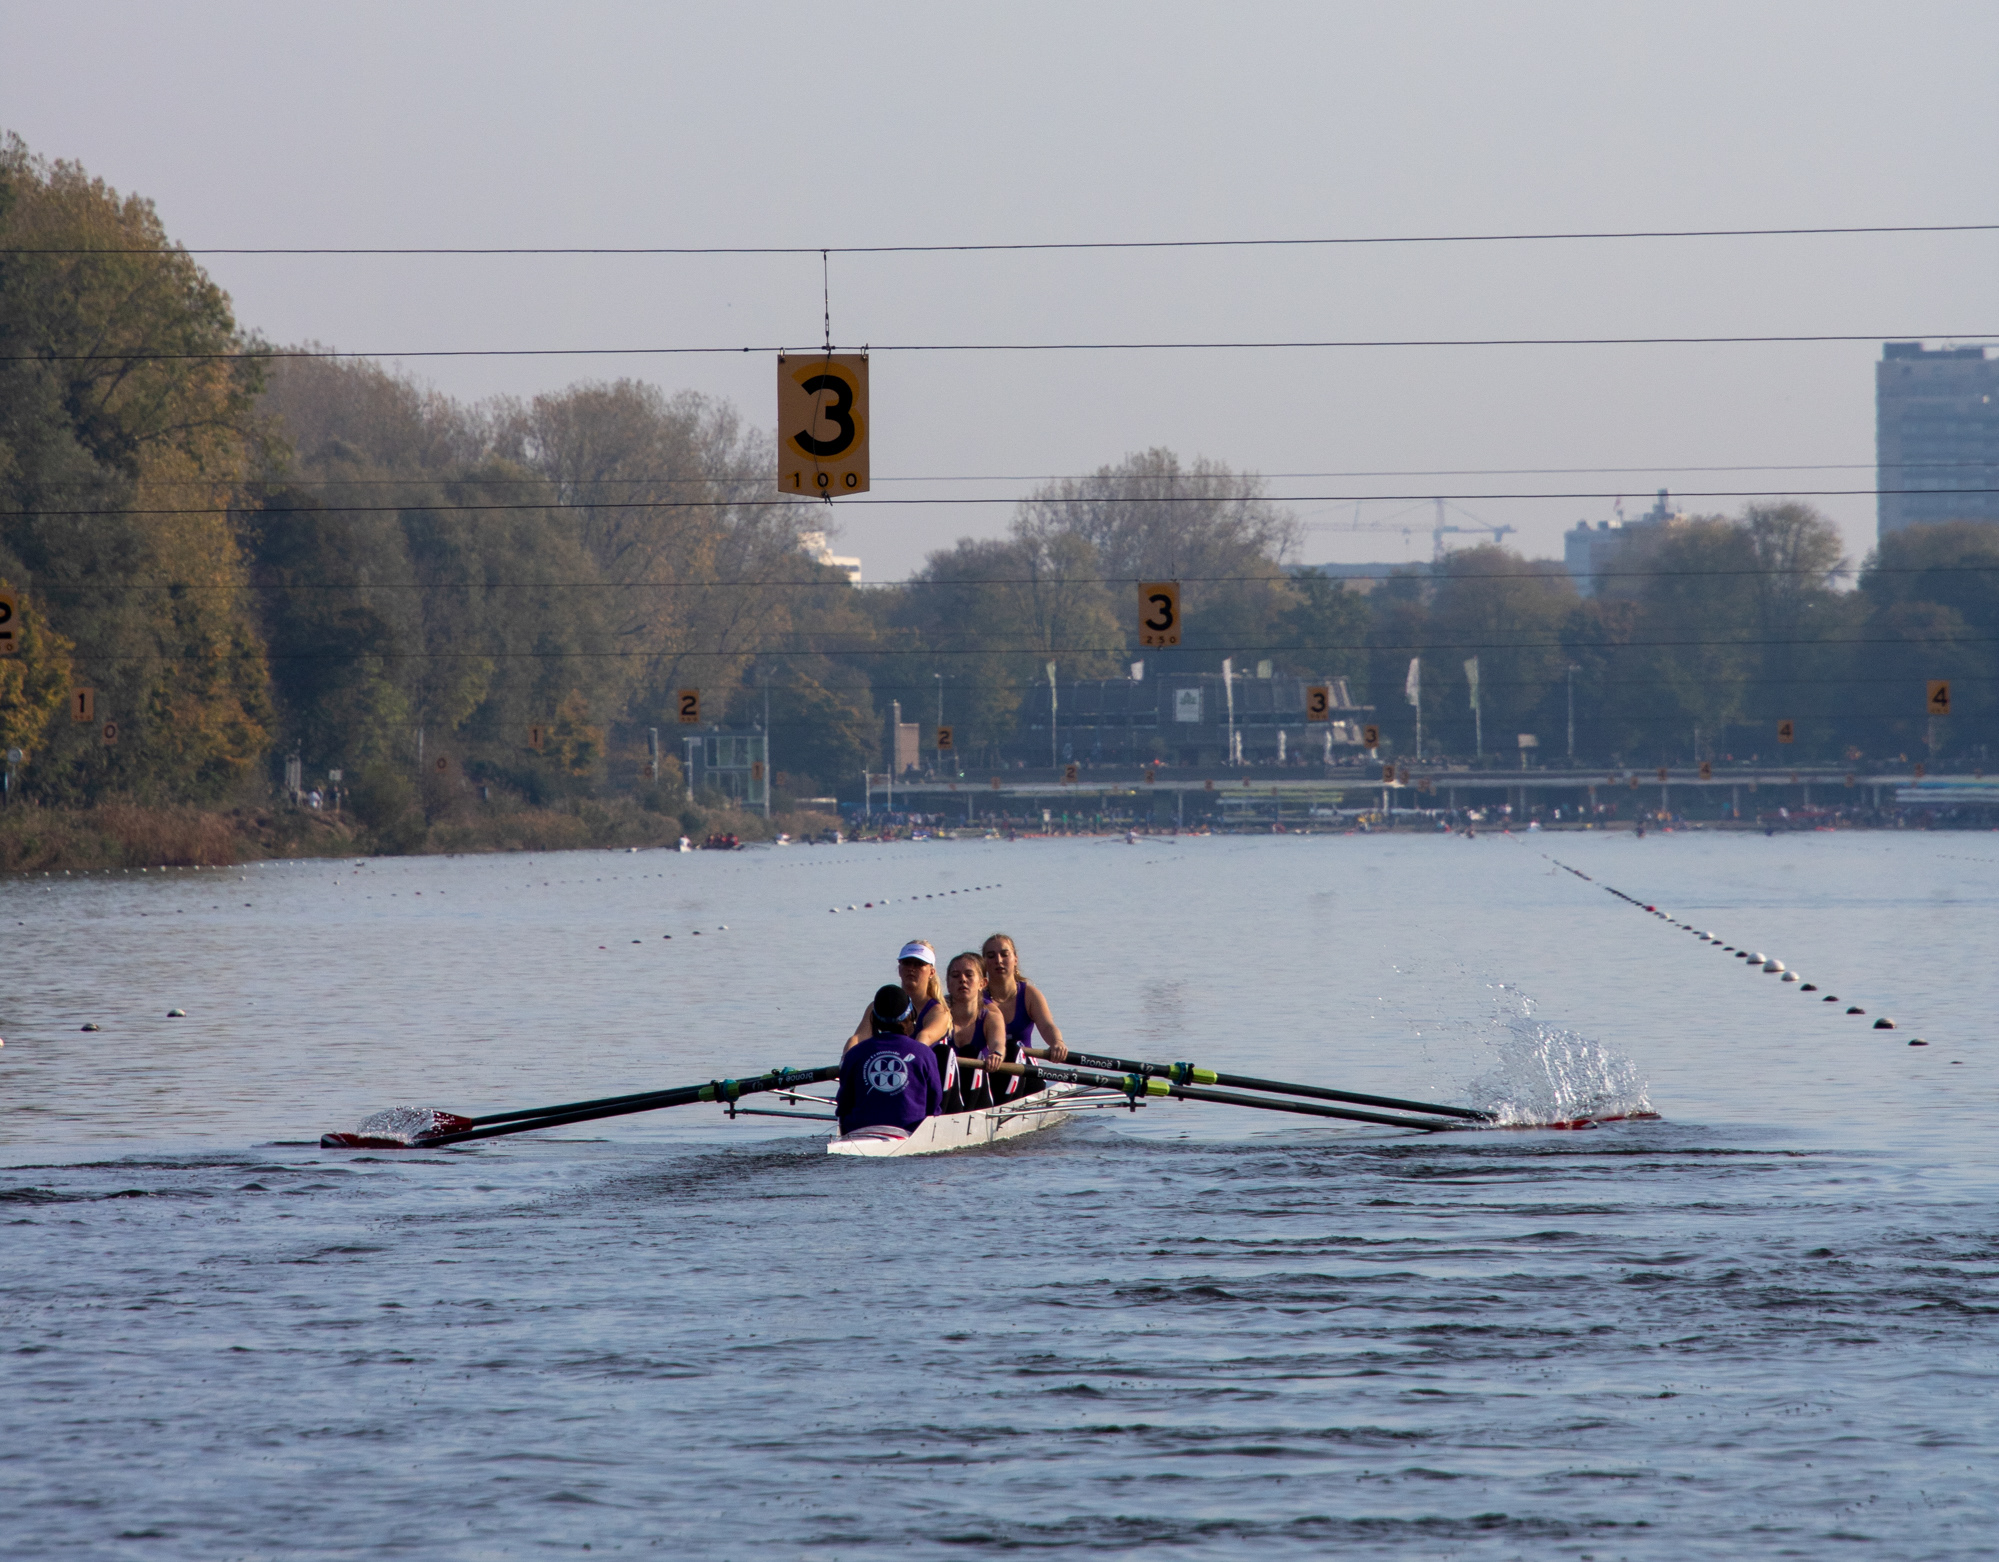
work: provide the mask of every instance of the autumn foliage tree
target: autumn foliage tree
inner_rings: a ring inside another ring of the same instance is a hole
[[[226,297],[167,235],[149,201],[119,194],[72,164],[45,162],[12,137],[0,146],[0,572],[23,589],[29,618],[73,646],[74,677],[95,690],[98,713],[119,726],[116,746],[104,745],[96,728],[46,720],[24,745],[38,755],[23,777],[32,796],[71,801],[124,793],[144,800],[217,800],[254,772],[270,737],[265,664],[229,515],[252,455],[258,364],[246,355]],[[10,725],[33,724],[31,711],[13,711]]]

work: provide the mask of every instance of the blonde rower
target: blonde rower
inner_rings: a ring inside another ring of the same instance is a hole
[[[895,1028],[877,1020],[876,1005],[871,1002],[842,1051],[876,1035],[879,1030],[895,1029],[928,1047],[948,1037],[952,1021],[936,971],[934,950],[926,941],[915,939],[903,945],[897,964],[899,985],[909,1001],[908,1016]]]
[[[1067,1049],[1042,992],[1022,976],[1015,942],[1008,934],[996,933],[983,942],[981,957],[986,972],[989,997],[1000,1009],[1007,1046],[1005,1060],[1011,1062],[1025,1049],[1038,1029],[1050,1060],[1061,1063],[1067,1056]]]
[[[951,1020],[950,1047],[964,1071],[961,1083],[963,1109],[994,1104],[987,1077],[975,1059],[1003,1060],[1006,1055],[1005,1029],[999,1008],[988,999],[982,956],[969,950],[953,958],[947,969],[946,982]]]

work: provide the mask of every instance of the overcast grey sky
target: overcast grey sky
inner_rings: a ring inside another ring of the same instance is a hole
[[[171,233],[187,245],[845,245],[1983,222],[1999,220],[1999,5],[1929,4],[915,5],[126,4],[0,0],[0,127],[156,203]],[[1021,354],[876,354],[872,367],[876,496],[936,498],[934,506],[837,506],[845,545],[875,579],[894,578],[961,534],[1002,531],[1008,500],[1043,475],[1081,472],[1154,444],[1265,472],[1308,523],[1350,526],[1357,494],[1623,492],[1640,511],[1654,490],[1871,488],[1873,342],[1860,344]],[[1999,234],[833,258],[832,330],[842,344],[1802,333],[1988,333],[1999,341]],[[819,343],[822,281],[817,258],[211,258],[244,323],[273,338],[372,351]],[[410,360],[407,366],[452,395],[524,394],[623,373],[732,399],[759,425],[774,417],[774,369],[763,356]],[[1428,557],[1428,513],[1373,501],[1357,515],[1389,531],[1310,531],[1309,560]],[[1549,556],[1578,516],[1608,516],[1610,499],[1476,499],[1463,510],[1520,528],[1511,545]],[[1814,499],[1841,523],[1856,561],[1874,541],[1872,497]],[[1615,467],[1605,475],[1284,477],[1276,474]]]

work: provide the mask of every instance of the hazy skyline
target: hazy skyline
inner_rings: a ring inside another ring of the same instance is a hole
[[[1932,5],[1872,16],[1813,6],[1629,8],[1010,6],[969,15],[923,7],[571,8],[556,16],[518,6],[38,6],[0,4],[0,128],[157,204],[169,231],[187,246],[865,245],[1985,222],[1995,219],[1994,101],[1965,64],[1999,57],[1999,18],[1990,6]],[[1044,476],[1083,472],[1153,444],[1263,472],[1307,523],[1350,523],[1354,495],[1598,490],[1642,511],[1654,491],[1872,489],[1874,361],[1889,336],[1999,330],[1999,233],[1949,235],[833,257],[832,333],[839,344],[1861,333],[1846,344],[1007,354],[878,353],[873,363],[875,498],[936,498],[923,506],[839,505],[839,545],[887,580],[962,535],[1003,531],[1014,499]],[[814,347],[822,337],[817,254],[779,257],[206,257],[244,325],[273,339],[372,351],[707,345]],[[408,359],[401,365],[454,396],[523,395],[622,374],[724,397],[768,427],[775,371],[761,352],[715,357]],[[1547,557],[1576,518],[1609,516],[1607,498],[1462,500],[1471,514],[1520,528],[1508,544]],[[1427,557],[1427,517],[1400,531],[1309,531],[1308,560]],[[1873,497],[1813,497],[1841,525],[1855,563],[1874,542]],[[1536,476],[1320,478],[1279,475],[1519,470]],[[1381,524],[1407,502],[1364,505],[1361,520]]]

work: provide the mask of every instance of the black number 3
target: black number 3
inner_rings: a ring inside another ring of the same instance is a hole
[[[1156,633],[1166,632],[1174,626],[1175,616],[1171,597],[1162,593],[1155,593],[1148,597],[1148,602],[1154,605],[1159,616],[1157,622],[1150,618],[1144,620],[1143,628]]]
[[[800,431],[792,436],[799,448],[815,458],[828,459],[839,456],[852,446],[857,436],[857,426],[852,416],[853,388],[845,378],[831,374],[819,374],[803,382],[802,388],[809,395],[828,389],[835,392],[835,402],[821,410],[821,416],[835,424],[840,432],[831,440],[820,440],[807,431]]]

